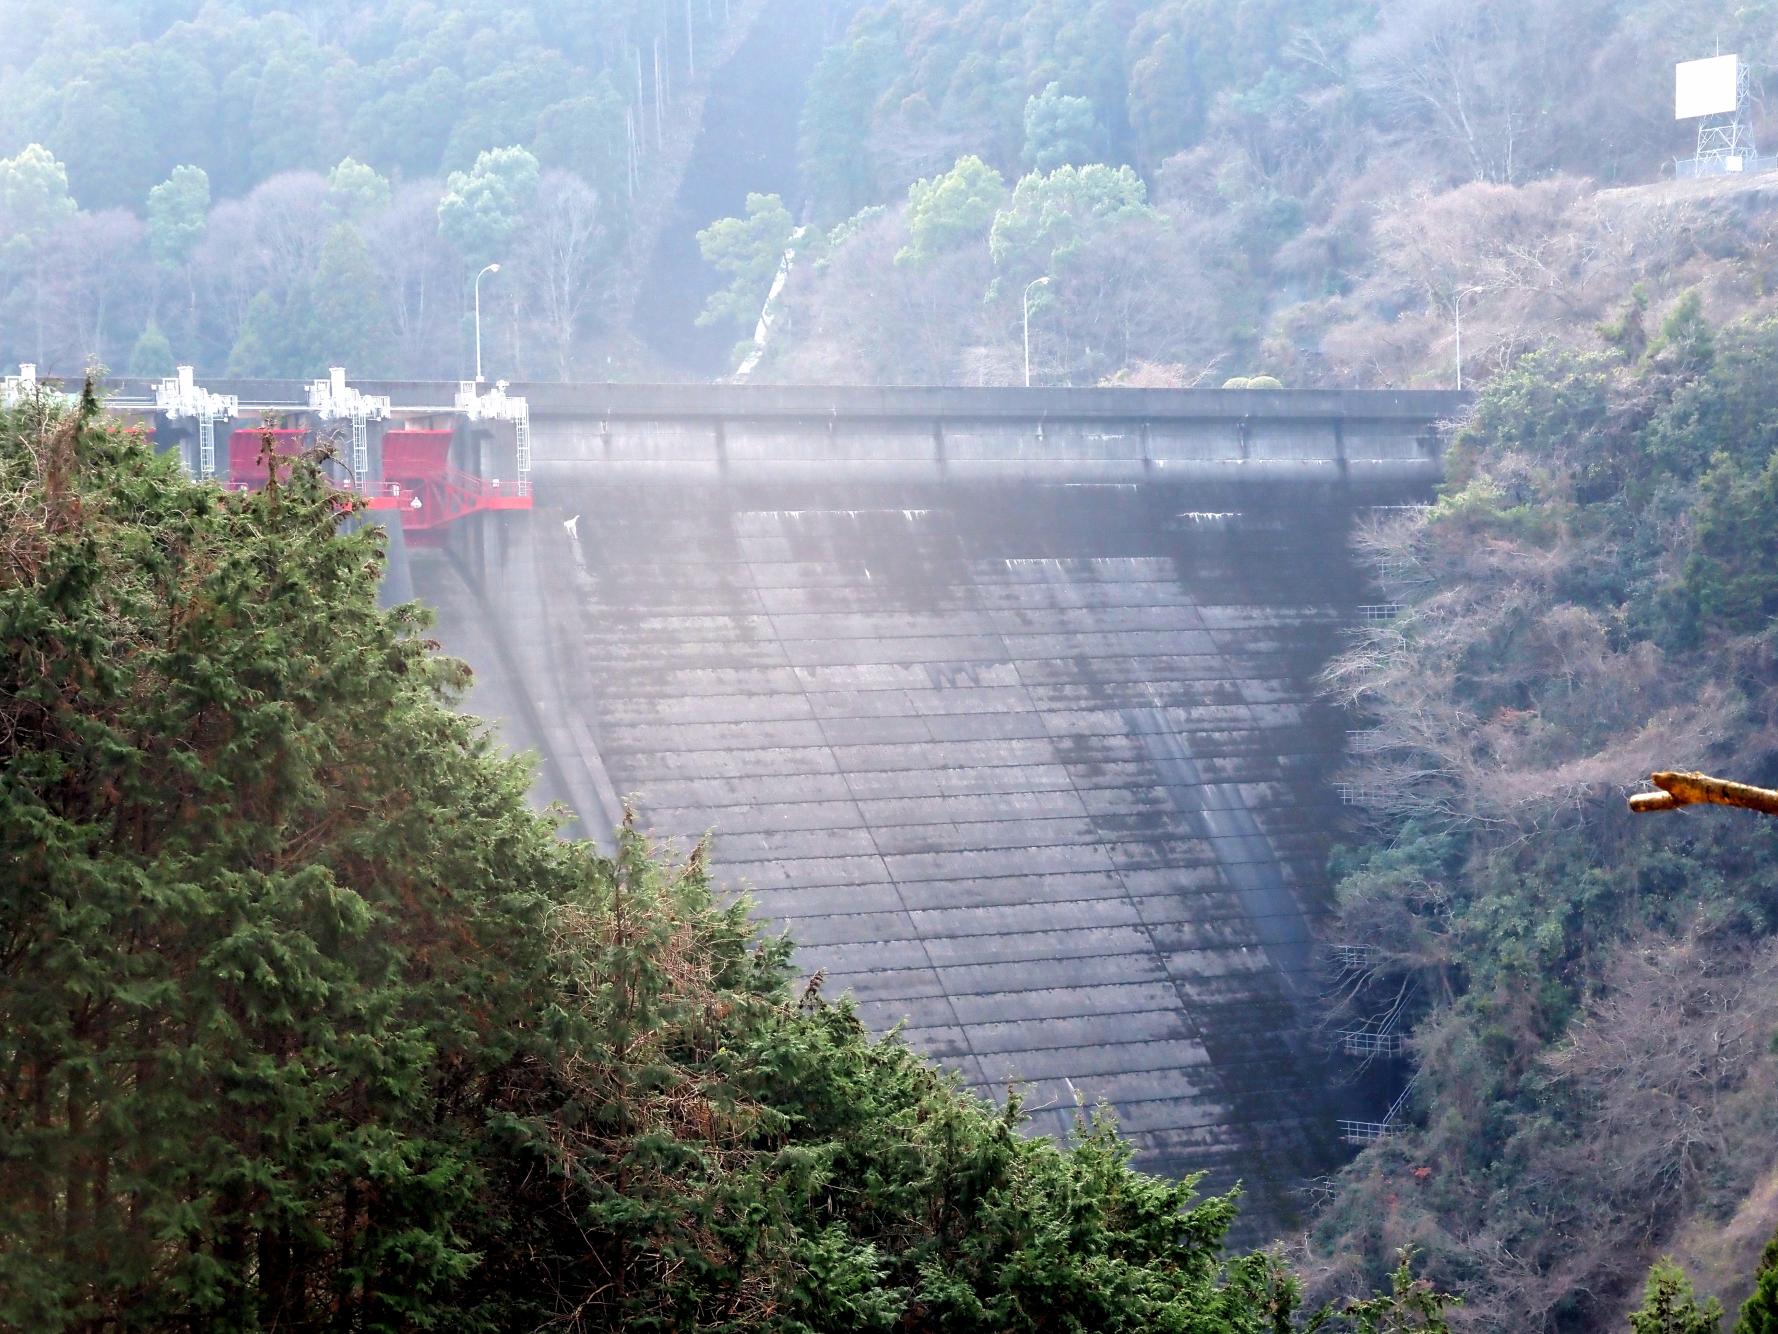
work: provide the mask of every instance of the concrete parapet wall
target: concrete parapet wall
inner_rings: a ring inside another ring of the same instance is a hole
[[[1457,415],[1468,396],[1444,391],[1344,390],[1176,390],[1095,388],[855,387],[747,385],[526,384],[511,387],[529,398],[535,415],[583,415],[590,411],[609,418],[642,418],[669,415],[711,418],[911,418],[932,421],[965,419],[1016,420],[1139,421],[1145,419],[1289,419],[1435,421]]]
[[[1466,395],[1433,391],[1302,391],[580,384],[513,384],[531,405],[536,476],[541,483],[596,472],[612,480],[924,482],[946,480],[1124,482],[1151,481],[1427,483],[1441,476],[1443,425],[1465,409]],[[396,415],[447,411],[457,386],[442,382],[362,381],[358,388],[391,397]],[[239,397],[245,409],[292,410],[307,400],[299,382],[243,380],[208,386]],[[147,382],[122,381],[115,402],[122,408],[153,397]]]
[[[539,482],[597,472],[616,481],[847,482],[1015,481],[1134,482],[1149,481],[1429,483],[1442,474],[1443,423],[1462,409],[1464,399],[1451,394],[1097,390],[835,390],[710,385],[691,396],[638,386],[564,388],[533,388],[533,449]]]

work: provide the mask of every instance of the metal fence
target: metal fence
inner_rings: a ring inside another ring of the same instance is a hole
[[[1373,1144],[1401,1132],[1401,1127],[1387,1123],[1340,1119],[1337,1124],[1339,1136],[1344,1143],[1359,1146]]]
[[[1675,160],[1675,175],[1678,180],[1720,176],[1757,174],[1778,168],[1778,155],[1761,156],[1719,156]]]
[[[1375,946],[1343,944],[1332,946],[1332,960],[1343,969],[1352,970],[1360,970],[1370,968],[1378,957]]]
[[[1338,1033],[1342,1051],[1348,1055],[1364,1057],[1380,1056],[1385,1057],[1396,1057],[1403,1053],[1403,1035],[1395,1031],[1346,1030]]]

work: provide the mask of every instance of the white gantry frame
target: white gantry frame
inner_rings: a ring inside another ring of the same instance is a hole
[[[64,409],[71,409],[78,403],[78,395],[51,389],[38,380],[35,363],[20,363],[19,374],[7,376],[0,380],[0,408],[10,409],[31,401],[43,401]]]
[[[360,493],[367,493],[369,477],[368,422],[388,419],[391,411],[391,399],[387,396],[366,394],[348,385],[344,367],[331,367],[328,378],[312,382],[309,387],[309,409],[319,421],[347,420],[350,425],[352,445],[352,486]]]
[[[198,474],[202,480],[210,480],[216,472],[215,424],[219,421],[226,421],[240,415],[238,396],[216,394],[196,385],[192,366],[178,366],[175,376],[160,380],[155,392],[155,408],[170,420],[193,418],[198,424],[199,453]]]
[[[470,421],[509,421],[514,425],[516,453],[517,495],[528,496],[531,492],[532,455],[527,398],[507,394],[508,381],[499,379],[491,389],[481,393],[473,382],[459,382],[454,407]]]

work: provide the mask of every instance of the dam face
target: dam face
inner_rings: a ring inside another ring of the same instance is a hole
[[[629,795],[649,828],[683,843],[711,833],[715,873],[797,941],[802,972],[826,971],[825,995],[850,994],[874,1030],[894,1028],[988,1097],[1023,1083],[1036,1130],[1066,1135],[1080,1106],[1109,1103],[1148,1170],[1246,1185],[1242,1232],[1259,1240],[1295,1215],[1299,1185],[1338,1162],[1337,1119],[1375,1123],[1387,1095],[1355,1084],[1316,1034],[1316,926],[1326,909],[1326,858],[1341,810],[1330,783],[1345,724],[1316,700],[1315,680],[1366,599],[1347,545],[1353,517],[1367,507],[1426,498],[1442,472],[1441,422],[1463,410],[1463,396],[1430,392],[519,385],[489,399],[469,385],[368,381],[391,425],[452,437],[445,479],[490,503],[430,516],[448,490],[379,515],[393,544],[385,597],[414,593],[437,610],[439,639],[477,673],[468,708],[495,722],[506,744],[539,755],[537,796],[576,812],[570,830],[607,840]],[[316,415],[317,387],[246,380],[210,387],[236,416]],[[151,384],[126,382],[120,402],[156,419],[157,437],[194,458],[192,438]],[[394,497],[377,434],[365,432],[366,495]]]
[[[621,794],[633,794],[645,825],[686,844],[711,831],[716,875],[797,940],[800,973],[826,969],[825,995],[851,994],[873,1030],[904,1024],[907,1039],[989,1097],[1022,1082],[1037,1130],[1067,1133],[1078,1102],[1109,1101],[1147,1169],[1246,1185],[1245,1223],[1258,1234],[1293,1217],[1295,1186],[1339,1161],[1335,1116],[1356,1114],[1309,1028],[1314,1019],[1314,923],[1325,908],[1325,860],[1339,807],[1329,782],[1344,724],[1315,700],[1314,680],[1365,597],[1346,545],[1356,502],[1333,487],[994,483],[885,487],[611,484],[559,478],[528,528],[488,534],[473,553],[415,555],[417,593],[441,609],[441,639],[479,670],[475,709],[510,719],[509,741],[545,754],[544,788],[609,829]]]

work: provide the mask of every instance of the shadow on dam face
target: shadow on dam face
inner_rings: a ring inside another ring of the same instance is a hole
[[[1244,1234],[1258,1237],[1296,1218],[1299,1186],[1341,1160],[1334,1118],[1352,1114],[1351,1089],[1314,1036],[1314,924],[1326,907],[1325,861],[1339,808],[1328,783],[1344,723],[1315,699],[1315,680],[1364,596],[1347,544],[1354,502],[1337,488],[994,484],[866,488],[567,484],[534,516],[495,516],[448,551],[415,554],[415,590],[439,611],[441,641],[478,670],[470,708],[501,721],[508,744],[541,752],[540,793],[572,804],[598,834],[616,818],[618,794],[635,794],[646,825],[685,842],[713,829],[716,873],[798,941],[800,971],[828,970],[828,995],[850,991],[874,1029],[904,1023],[907,1039],[989,1096],[1022,1081],[1037,1131],[1066,1134],[1079,1099],[1111,1103],[1144,1168],[1174,1175],[1206,1170],[1210,1187],[1245,1184]]]

